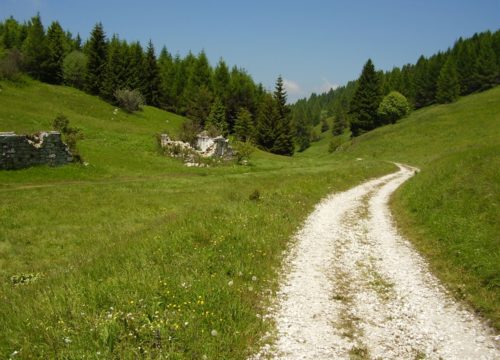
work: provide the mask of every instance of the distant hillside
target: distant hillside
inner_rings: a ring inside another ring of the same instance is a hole
[[[18,133],[29,133],[51,129],[52,122],[57,115],[64,114],[70,120],[70,124],[81,128],[85,138],[78,144],[84,160],[92,166],[94,171],[105,174],[122,173],[129,169],[139,172],[155,171],[164,166],[164,160],[156,154],[155,134],[165,131],[171,134],[177,134],[185,118],[153,107],[144,106],[143,110],[133,114],[129,114],[97,98],[70,87],[50,85],[30,80],[26,80],[19,84],[0,82],[0,131],[14,131]]]

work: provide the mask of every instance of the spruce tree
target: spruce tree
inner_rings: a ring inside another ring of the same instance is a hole
[[[482,91],[491,88],[496,84],[497,76],[497,71],[496,56],[492,46],[491,37],[491,33],[485,33],[479,40],[479,52],[476,59],[473,76],[473,82],[476,88]]]
[[[48,57],[46,61],[47,67],[47,82],[55,84],[61,84],[63,79],[62,66],[65,54],[65,34],[60,24],[56,21],[51,24],[47,31],[47,37],[46,37],[48,49]]]
[[[128,48],[128,66],[127,73],[128,75],[126,84],[129,89],[134,90],[142,91],[144,87],[144,79],[143,77],[145,72],[144,69],[144,52],[142,47],[139,42],[135,42],[130,44]]]
[[[142,93],[147,104],[154,106],[159,106],[160,92],[160,81],[159,70],[156,58],[154,47],[150,40],[146,51],[146,55],[144,61],[144,72],[143,76],[144,80],[144,85]]]
[[[357,136],[367,131],[374,129],[377,125],[377,110],[381,100],[382,96],[380,81],[379,77],[375,70],[374,66],[370,58],[364,66],[360,77],[358,80],[358,85],[350,104],[351,126],[352,136]]]
[[[460,93],[460,85],[455,63],[455,62],[452,56],[449,56],[446,62],[442,68],[437,82],[437,90],[436,99],[438,103],[449,103],[455,101],[459,97]]]
[[[252,114],[245,108],[240,108],[237,114],[236,121],[235,119],[234,133],[238,140],[243,141],[249,141],[253,140],[254,136],[254,127],[252,118]]]
[[[86,46],[87,64],[87,71],[86,88],[89,93],[95,95],[100,95],[104,78],[107,59],[107,40],[101,23],[95,24],[95,26],[91,34],[90,40]]]
[[[223,101],[225,105],[229,94],[230,79],[230,75],[229,70],[226,64],[222,58],[221,58],[214,71],[213,83],[214,87],[214,94],[218,97]]]
[[[48,50],[45,33],[40,16],[41,15],[36,15],[29,22],[27,30],[27,36],[23,43],[22,50],[24,62],[24,66],[28,74],[38,80],[45,81],[48,79],[47,72],[47,66]]]
[[[310,146],[312,130],[312,127],[309,121],[304,108],[302,107],[293,112],[293,123],[295,127],[295,139],[298,146],[298,151],[301,152],[308,148]]]
[[[294,150],[293,135],[293,131],[289,115],[290,111],[286,103],[287,99],[287,95],[284,86],[282,77],[280,75],[276,82],[274,96],[278,118],[276,122],[276,138],[271,150],[274,153],[284,155],[293,155]]]
[[[347,127],[347,115],[344,110],[342,106],[338,106],[340,107],[336,110],[333,124],[332,129],[332,133],[335,137],[336,136],[342,135],[344,131]]]
[[[125,54],[122,50],[122,44],[117,36],[115,34],[108,45],[107,56],[107,60],[103,77],[101,92],[101,96],[108,101],[114,101],[114,95],[117,90],[125,89],[125,65],[124,60],[126,60]]]
[[[420,108],[431,104],[434,98],[432,89],[433,85],[432,83],[433,81],[430,76],[429,61],[425,57],[421,56],[417,62],[414,73],[415,104],[415,108]]]
[[[172,56],[164,46],[160,53],[158,61],[160,77],[161,85],[161,90],[160,101],[163,108],[170,109],[174,109],[175,95],[174,91],[175,73],[175,67],[174,62]]]
[[[213,103],[211,107],[209,115],[205,123],[205,128],[209,130],[215,130],[217,133],[217,135],[222,135],[227,136],[227,130],[226,111],[224,106],[221,100],[217,97]]]
[[[279,119],[279,115],[276,103],[274,98],[270,94],[266,94],[263,98],[260,104],[257,117],[257,130],[256,128],[257,144],[263,149],[269,151],[272,149],[275,143],[277,135],[276,126],[277,120]]]

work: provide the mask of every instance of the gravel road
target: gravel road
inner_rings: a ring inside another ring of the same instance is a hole
[[[389,197],[399,186],[413,175],[416,169],[401,164],[398,172],[362,184],[345,192],[334,194],[321,202],[310,216],[296,237],[296,241],[286,260],[282,285],[270,314],[276,325],[276,333],[253,359],[500,359],[499,338],[477,318],[460,304],[453,301],[429,270],[425,262],[407,241],[398,234],[391,219],[388,203]]]

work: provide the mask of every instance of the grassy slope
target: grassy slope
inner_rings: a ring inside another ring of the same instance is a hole
[[[358,157],[402,162],[418,166],[422,171],[399,190],[392,203],[398,223],[403,230],[414,242],[419,250],[428,258],[433,269],[457,296],[466,300],[493,322],[495,328],[500,329],[500,220],[499,216],[500,188],[500,86],[487,92],[466,97],[453,104],[431,107],[414,112],[411,116],[397,124],[380,128],[357,139],[344,153],[336,154],[337,158]],[[328,142],[325,137],[311,152],[317,153],[327,150]]]
[[[119,358],[156,357],[160,352],[175,359],[210,358],[244,359],[270,325],[255,315],[263,310],[266,289],[275,289],[276,271],[290,237],[318,200],[328,192],[345,189],[368,178],[393,170],[394,166],[378,161],[354,162],[338,161],[330,156],[286,158],[256,151],[250,166],[228,166],[205,169],[186,168],[177,161],[160,156],[155,149],[154,134],[165,129],[174,134],[183,118],[151,108],[135,115],[120,113],[113,118],[113,107],[73,89],[29,82],[23,88],[0,82],[0,130],[24,132],[48,129],[53,118],[63,112],[73,124],[82,127],[86,138],[81,144],[81,153],[90,166],[73,165],[57,168],[39,167],[25,170],[0,172],[0,220],[0,357],[7,357],[15,350],[24,358],[91,358],[115,356]],[[24,285],[13,285],[9,277],[21,274],[40,274],[37,281]],[[256,189],[260,191],[260,201],[250,201],[249,195]]]

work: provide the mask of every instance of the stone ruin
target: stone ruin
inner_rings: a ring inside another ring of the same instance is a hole
[[[180,152],[195,154],[207,158],[231,158],[233,155],[233,151],[228,140],[221,136],[214,137],[210,137],[207,132],[204,131],[197,135],[196,143],[194,147],[185,142],[171,140],[168,134],[161,134],[160,141],[161,146],[163,149],[167,149],[172,156],[184,156]],[[193,161],[187,161],[187,165]]]
[[[67,146],[62,140],[59,132],[52,131],[48,132],[42,132],[31,135],[18,135],[13,132],[0,132],[0,170],[9,170],[20,169],[38,165],[42,165],[57,166],[66,164],[73,161],[73,157]]]

